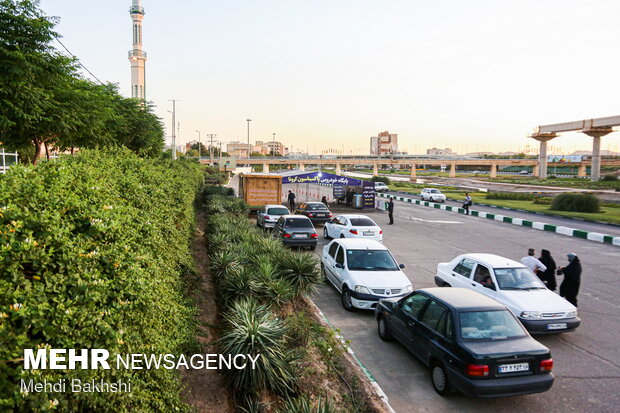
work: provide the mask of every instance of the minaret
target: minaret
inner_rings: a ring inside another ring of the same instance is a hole
[[[132,5],[129,10],[132,20],[132,29],[133,49],[129,51],[128,55],[131,67],[131,94],[132,98],[138,98],[143,100],[146,98],[145,81],[145,63],[147,59],[147,55],[142,49],[142,20],[144,16],[144,9],[142,6],[142,0],[132,0]]]

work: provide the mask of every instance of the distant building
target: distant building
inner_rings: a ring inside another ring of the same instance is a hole
[[[230,156],[234,157],[245,158],[249,157],[250,153],[252,150],[252,144],[243,143],[238,141],[234,141],[227,144],[227,148],[226,151]]]
[[[590,150],[578,150],[580,151],[575,151],[570,155],[590,156],[592,156],[592,151]],[[600,150],[600,155],[603,156],[619,156],[620,154],[619,152],[612,151],[608,150]]]
[[[426,154],[429,155],[454,155],[457,154],[450,149],[452,148],[445,148],[441,149],[433,147],[434,148],[428,149],[426,150]]]
[[[370,137],[370,154],[378,156],[394,154],[398,154],[398,134],[391,134],[387,131],[379,133],[377,137]]]
[[[506,152],[501,152],[497,154],[500,156],[514,156],[518,154],[516,152],[508,151]]]
[[[486,155],[494,155],[494,153],[492,152],[472,152],[464,154],[465,156],[474,157],[482,157]]]
[[[247,157],[251,153],[257,153],[262,156],[277,155],[287,155],[287,148],[281,142],[265,141],[256,141],[254,145],[235,141],[227,144],[227,151],[230,157]]]

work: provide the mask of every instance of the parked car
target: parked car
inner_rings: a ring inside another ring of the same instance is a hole
[[[424,188],[420,194],[421,200],[425,201],[438,202],[442,202],[442,203],[446,201],[446,197],[440,190],[433,188]]]
[[[379,337],[384,340],[396,339],[431,369],[431,382],[437,393],[444,396],[453,388],[473,397],[501,397],[549,391],[555,378],[552,373],[553,362],[549,349],[532,338],[515,317],[505,306],[476,292],[460,288],[429,288],[418,290],[401,299],[381,299],[375,311]]]
[[[375,182],[374,186],[375,192],[388,192],[389,188],[388,187],[385,183],[381,182]]]
[[[321,270],[323,275],[341,294],[342,306],[348,311],[353,311],[357,308],[362,309],[374,309],[381,298],[403,296],[413,291],[413,287],[408,278],[402,271],[405,266],[397,263],[387,247],[374,240],[358,239],[335,239],[323,248],[321,260]]]
[[[318,235],[310,219],[304,216],[294,215],[282,215],[274,226],[273,235],[276,239],[280,239],[285,246],[308,247],[312,250],[315,250],[318,239]]]
[[[295,214],[303,215],[309,218],[314,224],[319,223],[324,223],[330,220],[333,216],[333,215],[325,204],[321,202],[306,202],[299,205],[296,209]]]
[[[284,206],[280,205],[265,205],[257,214],[256,225],[265,228],[270,228],[274,227],[276,223],[282,215],[290,215],[289,209]]]
[[[323,234],[325,239],[338,238],[354,238],[373,239],[382,243],[383,236],[383,232],[379,226],[370,218],[364,215],[340,215],[333,218],[324,225]]]
[[[526,267],[521,263],[499,256],[491,254],[465,254],[457,257],[450,262],[438,264],[435,279],[436,285],[441,286],[463,287],[480,293],[494,299],[507,306],[525,327],[528,331],[538,333],[550,333],[574,331],[580,324],[576,307],[561,297],[546,288],[543,282]]]
[[[526,170],[522,170],[517,173],[521,175],[526,175],[530,174],[530,172]]]

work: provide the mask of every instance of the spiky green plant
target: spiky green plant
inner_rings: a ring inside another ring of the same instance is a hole
[[[244,369],[232,369],[227,371],[229,380],[234,389],[250,393],[254,393],[261,390],[270,389],[281,394],[286,394],[294,390],[295,384],[295,374],[293,364],[296,356],[285,347],[285,326],[265,305],[260,305],[255,299],[245,298],[234,302],[228,312],[224,314],[224,319],[228,328],[221,339],[221,353],[225,355],[249,354],[253,357],[259,355],[253,369],[249,363]]]
[[[228,272],[240,269],[242,264],[239,261],[239,254],[226,250],[219,250],[211,255],[210,263],[210,267],[214,276],[218,278],[225,277],[227,276]]]
[[[296,295],[305,295],[313,292],[321,280],[317,259],[308,254],[303,253],[297,254],[293,253],[289,253],[283,255],[279,262],[281,277],[290,283],[293,287]]]
[[[315,407],[309,395],[301,395],[295,398],[287,398],[284,406],[276,411],[276,413],[337,413],[338,411],[330,402],[329,400],[325,400],[319,397]]]
[[[224,302],[228,305],[236,300],[252,297],[259,294],[259,285],[256,281],[251,271],[246,266],[239,266],[241,267],[231,269],[230,271],[226,271],[226,275],[219,278],[218,289],[219,293]]]

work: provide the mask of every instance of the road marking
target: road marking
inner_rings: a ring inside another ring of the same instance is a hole
[[[463,222],[457,221],[453,221],[433,220],[427,220],[415,217],[409,216],[406,217],[411,220],[427,222],[432,223],[437,223],[456,224],[462,224]]]

